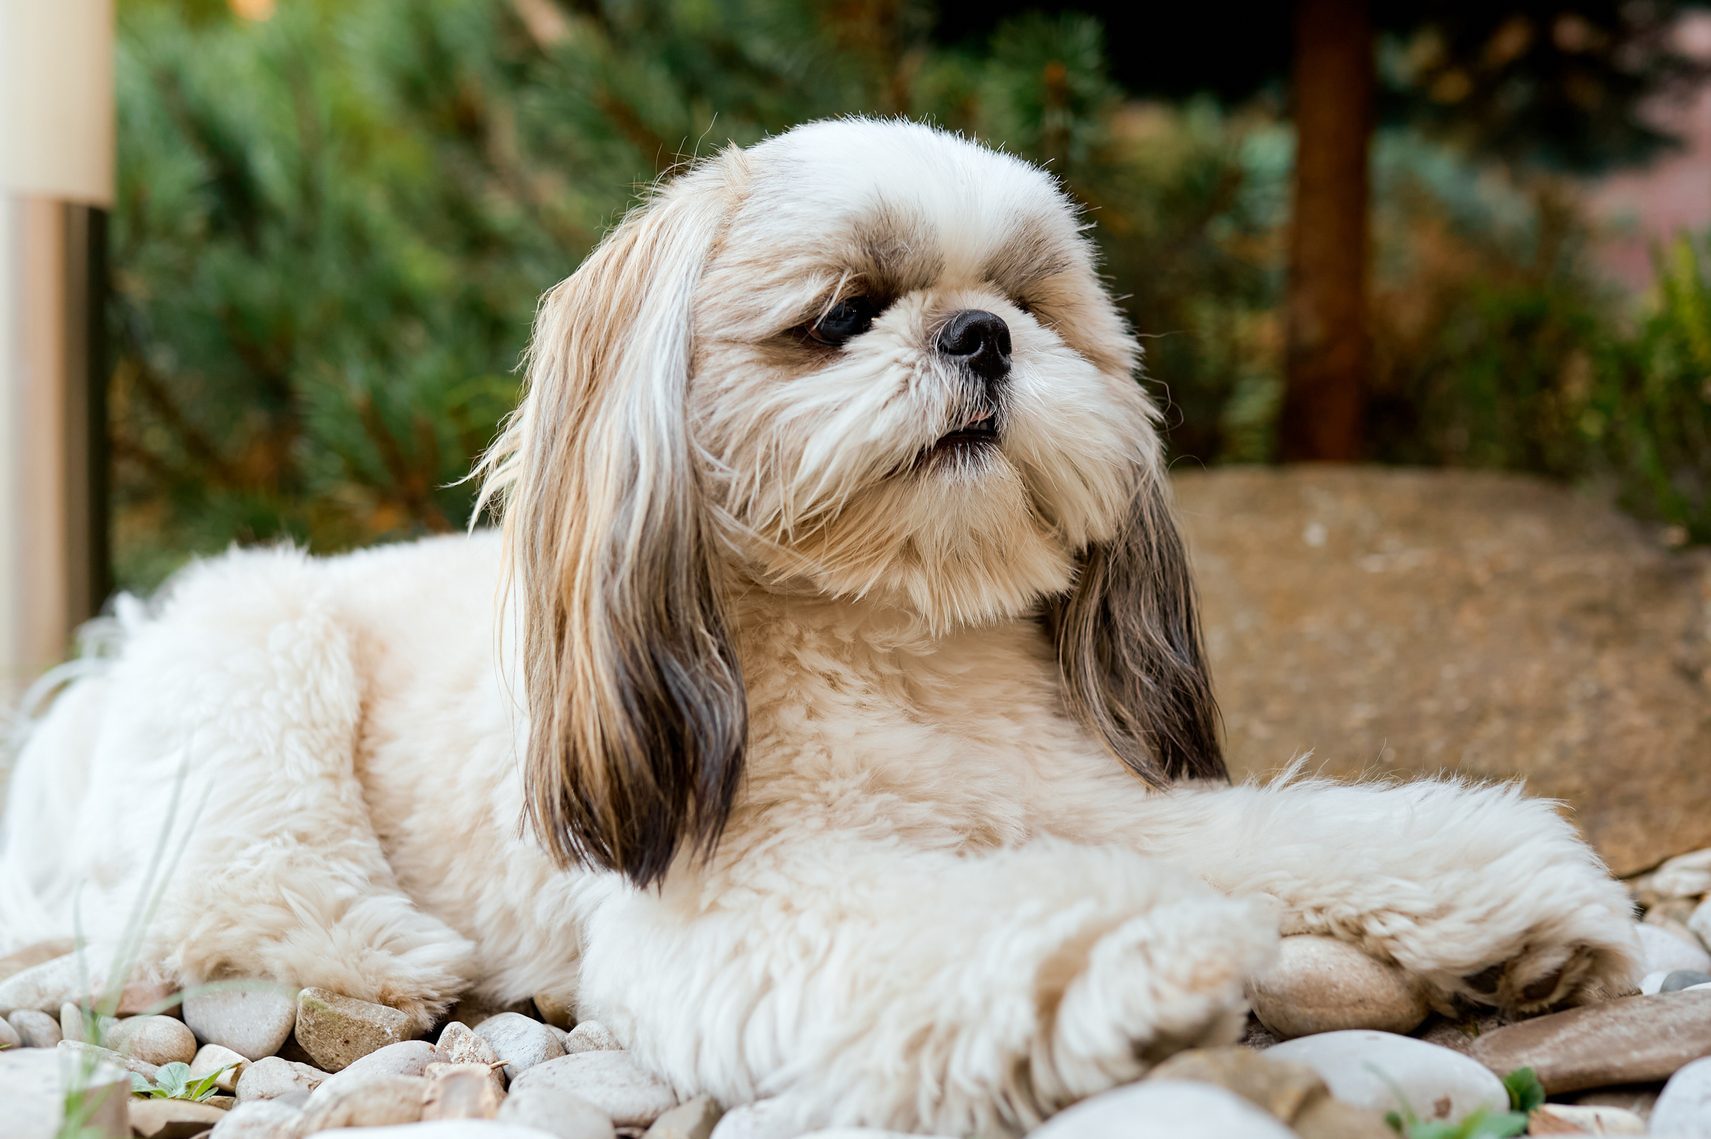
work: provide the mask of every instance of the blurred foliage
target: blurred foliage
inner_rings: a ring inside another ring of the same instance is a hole
[[[1711,543],[1711,270],[1711,240],[1683,238],[1656,255],[1656,284],[1637,334],[1607,343],[1577,421],[1586,437],[1599,448],[1604,463],[1631,508],[1666,519],[1682,540]]]
[[[925,116],[1047,163],[1089,207],[1113,282],[1148,347],[1150,381],[1169,394],[1173,453],[1202,462],[1267,460],[1280,393],[1282,257],[1292,136],[1264,109],[1227,110],[1206,99],[1170,107],[1127,100],[1108,76],[1100,25],[1086,17],[1016,16],[978,45],[933,47],[917,8],[886,0],[827,5],[738,0],[438,0],[123,1],[120,6],[120,186],[113,216],[115,544],[122,584],[150,585],[190,553],[285,536],[324,550],[464,524],[472,489],[459,481],[516,395],[515,366],[538,293],[569,273],[640,187],[680,158],[731,140],[743,144],[806,119],[855,111]],[[1376,147],[1374,457],[1388,461],[1494,466],[1615,479],[1630,502],[1706,536],[1706,290],[1698,261],[1668,254],[1657,303],[1631,328],[1586,265],[1588,231],[1558,186],[1479,165],[1420,133],[1387,128]]]

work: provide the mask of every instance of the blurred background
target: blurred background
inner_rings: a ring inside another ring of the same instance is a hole
[[[1660,0],[1301,0],[1255,5],[1080,2],[1073,10],[1004,0],[118,0],[113,14],[117,173],[101,223],[90,477],[97,581],[146,590],[194,554],[282,538],[325,551],[465,526],[473,489],[460,480],[518,394],[515,368],[538,293],[568,274],[646,183],[683,158],[822,116],[856,113],[923,117],[1047,164],[1088,207],[1110,279],[1147,347],[1147,383],[1168,408],[1170,450],[1205,592],[1213,651],[1237,763],[1268,770],[1301,750],[1334,744],[1343,770],[1452,767],[1486,774],[1530,773],[1548,791],[1614,814],[1599,839],[1630,870],[1711,840],[1711,580],[1695,547],[1711,537],[1711,10]]]
[[[118,0],[118,186],[110,220],[114,574],[126,586],[150,586],[191,553],[285,535],[324,550],[465,524],[472,488],[458,481],[516,395],[515,366],[537,294],[569,272],[644,183],[685,156],[818,117],[854,112],[925,117],[1047,163],[1090,209],[1111,279],[1147,343],[1149,380],[1170,404],[1172,454],[1197,465],[1323,459],[1510,469],[1606,482],[1632,510],[1672,527],[1676,541],[1711,539],[1711,263],[1711,16],[1669,3],[1380,3],[1304,0],[1301,6],[1093,4],[1076,14],[1012,3],[774,0]],[[1297,106],[1311,114],[1316,179],[1294,187]]]

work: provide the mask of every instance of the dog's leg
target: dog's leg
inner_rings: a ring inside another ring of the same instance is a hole
[[[305,557],[283,550],[232,555],[198,568],[175,589],[160,615],[136,628],[104,681],[105,695],[80,833],[66,837],[68,851],[89,855],[82,912],[91,937],[115,949],[139,897],[158,889],[160,900],[141,930],[139,965],[187,984],[228,976],[259,976],[297,985],[315,985],[397,1006],[425,1026],[462,988],[469,942],[417,908],[400,890],[371,823],[355,768],[364,694],[350,639]],[[170,835],[161,832],[169,815],[177,820]],[[149,880],[151,851],[162,855]]]
[[[1322,933],[1351,941],[1417,975],[1442,1008],[1457,997],[1526,1011],[1628,991],[1634,983],[1637,951],[1631,905],[1626,893],[1550,801],[1526,798],[1517,786],[1476,786],[1447,779],[1393,785],[1346,785],[1317,780],[1279,781],[1269,786],[1184,787],[1159,795],[1136,795],[1123,811],[1111,801],[1094,809],[1096,828],[1191,870],[1222,891],[1270,896],[1282,904],[1284,933]]]
[[[662,892],[623,892],[598,906],[587,930],[579,1011],[610,1023],[643,1059],[683,1088],[709,1091],[728,1104],[773,1094],[787,1096],[811,1123],[923,1128],[943,1134],[989,1133],[1025,1126],[1066,1103],[1133,1078],[1175,1049],[1235,1039],[1242,1020],[1245,976],[1269,957],[1275,938],[1269,907],[1218,895],[1184,874],[1128,851],[1082,847],[1056,841],[978,853],[927,851],[820,832],[793,842],[737,843],[722,871],[677,870]]]

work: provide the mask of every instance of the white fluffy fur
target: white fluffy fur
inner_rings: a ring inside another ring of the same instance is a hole
[[[75,908],[96,947],[111,945],[137,892],[182,772],[177,862],[142,951],[146,968],[182,982],[256,974],[396,1004],[425,1025],[461,992],[507,1002],[545,991],[569,994],[675,1086],[733,1102],[786,1094],[807,1121],[961,1133],[1007,1133],[1136,1074],[1173,1049],[1234,1038],[1243,1012],[1243,980],[1267,961],[1279,931],[1330,933],[1403,966],[1444,1006],[1458,997],[1530,1007],[1624,988],[1635,949],[1625,894],[1549,804],[1452,780],[1348,787],[1309,779],[1151,790],[1068,710],[1059,662],[1037,616],[1044,599],[1074,587],[1080,552],[1110,538],[1159,464],[1151,410],[1130,376],[1134,348],[1098,283],[1074,214],[1047,177],[1017,161],[906,123],[839,122],[803,128],[748,151],[729,151],[675,182],[603,257],[622,302],[571,283],[543,314],[529,399],[495,460],[499,487],[528,479],[531,426],[547,438],[584,414],[607,450],[571,454],[608,472],[575,508],[647,554],[650,531],[626,482],[659,500],[687,493],[714,546],[718,598],[747,693],[747,772],[714,855],[680,854],[659,889],[637,889],[613,872],[558,867],[523,828],[529,723],[519,661],[529,622],[499,534],[479,533],[318,560],[286,549],[238,552],[189,568],[147,609],[129,607],[112,661],[64,691],[25,743],[10,794],[0,881],[0,942],[68,934]],[[1003,454],[955,470],[898,473],[957,420],[962,382],[929,349],[936,322],[966,306],[997,311],[1012,327],[1015,363]],[[811,363],[781,334],[865,272],[844,255],[877,237],[883,253],[920,268],[866,337]],[[554,342],[559,319],[618,324],[657,321],[606,363],[620,387],[555,392],[552,369],[575,369],[576,342]],[[1018,296],[982,275],[1010,249],[1033,244]],[[533,516],[512,500],[512,538]]]

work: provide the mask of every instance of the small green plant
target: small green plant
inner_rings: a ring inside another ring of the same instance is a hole
[[[1383,1073],[1374,1068],[1374,1072],[1388,1085],[1401,1109],[1386,1113],[1386,1123],[1404,1139],[1508,1139],[1526,1133],[1530,1111],[1544,1102],[1544,1090],[1533,1070],[1529,1068],[1516,1069],[1503,1078],[1512,1110],[1497,1112],[1482,1108],[1455,1122],[1423,1119],[1416,1114],[1399,1087]]]
[[[172,1062],[161,1066],[152,1083],[146,1076],[135,1073],[130,1074],[134,1095],[146,1098],[186,1100],[194,1102],[203,1102],[213,1097],[218,1092],[217,1081],[232,1065],[226,1066],[199,1078],[192,1078],[190,1066],[182,1062]]]
[[[1511,1109],[1527,1115],[1544,1104],[1546,1096],[1545,1090],[1535,1071],[1530,1067],[1522,1067],[1512,1071],[1505,1076],[1502,1081],[1509,1096]]]

